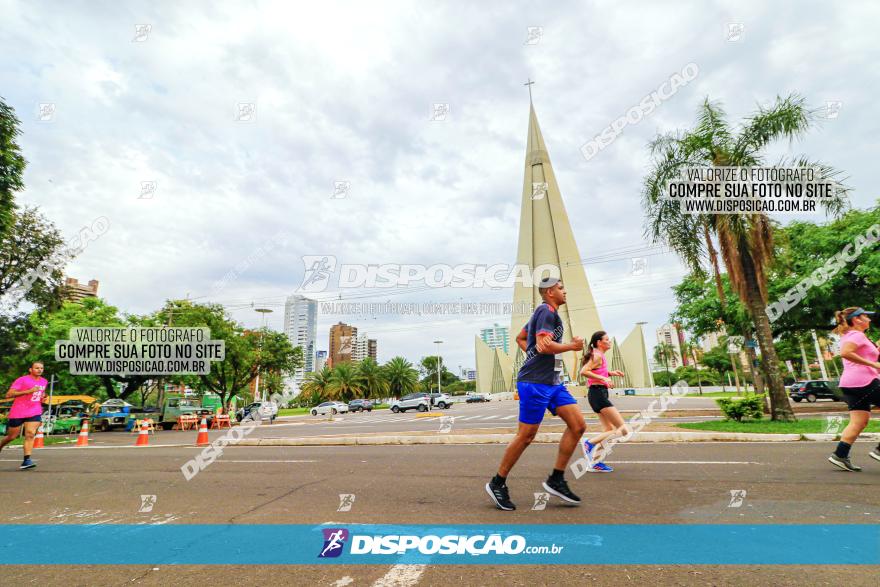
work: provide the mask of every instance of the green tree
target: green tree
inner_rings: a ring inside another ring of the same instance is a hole
[[[365,389],[364,382],[357,367],[351,363],[343,362],[333,367],[330,380],[329,395],[336,400],[344,402],[348,402],[363,395]]]
[[[12,222],[9,229],[0,236],[0,300],[0,304],[15,308],[23,300],[31,302],[41,308],[56,309],[60,308],[64,265],[70,256],[60,233],[54,225],[35,208],[29,207],[11,214]]]
[[[420,365],[420,371],[422,376],[421,383],[426,389],[431,390],[436,388],[438,381],[438,356],[427,356],[422,359]],[[440,378],[443,386],[450,385],[459,379],[448,370],[445,364],[440,356],[439,365],[442,365]]]
[[[390,395],[398,397],[411,393],[417,390],[419,385],[418,372],[409,361],[402,357],[397,356],[385,363],[382,368],[385,374],[385,377],[389,384],[389,389]]]
[[[21,123],[14,111],[0,96],[0,238],[4,237],[14,224],[13,218],[15,209],[15,192],[24,189],[23,175],[27,162],[23,156],[17,140],[21,133],[20,127]]]
[[[766,214],[683,214],[676,203],[664,198],[668,183],[678,177],[683,168],[703,166],[755,166],[763,164],[761,153],[772,141],[781,138],[795,139],[805,133],[811,125],[811,114],[800,97],[779,98],[771,108],[761,108],[736,131],[729,126],[721,106],[706,99],[700,109],[695,129],[658,136],[650,145],[655,164],[645,180],[643,201],[646,214],[646,232],[654,242],[663,242],[677,253],[692,270],[702,273],[707,259],[712,268],[720,297],[724,303],[717,253],[719,249],[733,289],[746,307],[755,330],[764,360],[762,364],[769,386],[772,420],[795,420],[785,391],[773,343],[773,336],[765,309],[767,305],[767,274],[773,258],[773,226]],[[846,187],[819,203],[832,215],[839,215],[846,208]],[[840,174],[830,166],[799,157],[792,166],[815,168],[826,178],[835,178]]]
[[[780,336],[803,335],[813,329],[826,332],[831,326],[835,310],[850,306],[877,307],[880,301],[880,256],[877,243],[868,241],[865,237],[870,227],[880,224],[880,205],[868,210],[851,210],[837,220],[822,224],[801,221],[792,223],[777,232],[775,243],[775,261],[770,268],[768,297],[771,307],[767,309],[775,319],[772,324],[774,334]],[[773,306],[773,302],[783,302],[786,293],[810,276],[828,279],[823,283],[805,288],[803,299],[786,310]],[[829,261],[842,252],[846,253],[835,272],[823,270]],[[850,262],[846,258],[856,254],[860,248],[862,253]]]
[[[674,348],[670,343],[661,342],[656,345],[654,349],[654,360],[658,363],[664,365],[667,377],[665,378],[670,392],[672,392],[672,381],[669,368],[669,364],[676,357]]]
[[[378,365],[374,359],[368,357],[362,360],[357,364],[357,368],[363,387],[363,393],[365,398],[380,398],[387,397],[389,388],[389,384],[386,378],[385,371]]]
[[[306,374],[305,380],[301,387],[301,392],[304,396],[300,403],[308,407],[314,406],[329,399],[333,372],[329,366],[325,365],[321,371]]]
[[[49,375],[55,374],[58,381],[55,389],[64,394],[84,394],[115,398],[125,399],[140,389],[150,377],[138,375],[103,375],[99,376],[83,375],[70,375],[68,361],[55,361],[55,341],[60,340],[68,340],[71,327],[109,327],[142,326],[144,321],[139,317],[121,315],[118,309],[97,298],[85,298],[80,302],[65,302],[58,311],[40,310],[31,314],[29,319],[30,325],[27,341],[22,357],[25,363],[37,359],[43,362]]]
[[[212,362],[210,372],[206,375],[197,375],[197,390],[216,393],[220,398],[222,405],[227,405],[232,396],[245,397],[258,372],[263,373],[275,372],[282,376],[290,375],[304,363],[301,347],[293,347],[285,334],[264,329],[256,331],[248,330],[228,317],[222,306],[210,304],[194,304],[187,300],[171,300],[153,317],[158,323],[180,327],[208,327],[213,340],[224,339],[225,357],[223,361]]]

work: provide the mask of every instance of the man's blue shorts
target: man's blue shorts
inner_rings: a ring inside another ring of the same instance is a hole
[[[558,407],[577,403],[576,399],[571,396],[564,385],[550,385],[527,382],[517,382],[520,408],[519,415],[519,421],[526,424],[540,424],[544,416],[544,411],[549,409],[554,416]]]

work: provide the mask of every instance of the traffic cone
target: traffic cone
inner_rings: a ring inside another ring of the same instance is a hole
[[[136,446],[147,446],[148,444],[149,433],[147,425],[145,421],[141,426],[135,445]]]
[[[44,448],[44,436],[43,427],[41,424],[37,431],[33,444],[33,448]]]
[[[75,446],[88,446],[89,422],[88,418],[82,421],[82,427],[79,433],[77,441]]]
[[[199,429],[196,444],[196,446],[208,446],[209,444],[208,433],[206,419],[202,418]]]

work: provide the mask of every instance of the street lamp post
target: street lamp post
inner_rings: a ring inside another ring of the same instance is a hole
[[[262,356],[261,357],[263,337],[266,326],[266,315],[273,312],[273,310],[268,308],[256,308],[255,311],[262,314],[262,321],[258,357],[258,368],[255,381],[254,402],[261,401],[261,398],[259,389],[261,364]]]
[[[438,374],[438,393],[442,393],[441,386],[441,379],[442,363],[442,359],[440,355],[440,345],[444,342],[438,339],[433,342],[437,345],[437,354],[438,362],[437,366]]]

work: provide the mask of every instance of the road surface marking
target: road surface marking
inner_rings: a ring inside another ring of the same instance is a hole
[[[707,465],[711,464],[728,465],[756,465],[763,464],[758,462],[736,461],[662,461],[622,460],[620,461],[607,461],[608,463],[621,464],[702,464]]]
[[[514,415],[510,415],[501,417],[502,420],[509,420],[514,418],[517,417],[517,414],[512,414]]]
[[[392,566],[387,574],[376,581],[372,587],[406,587],[417,584],[427,565],[406,565],[400,564]]]
[[[249,460],[238,460],[222,459],[218,459],[214,462],[239,463],[312,463],[319,462],[316,460]]]

